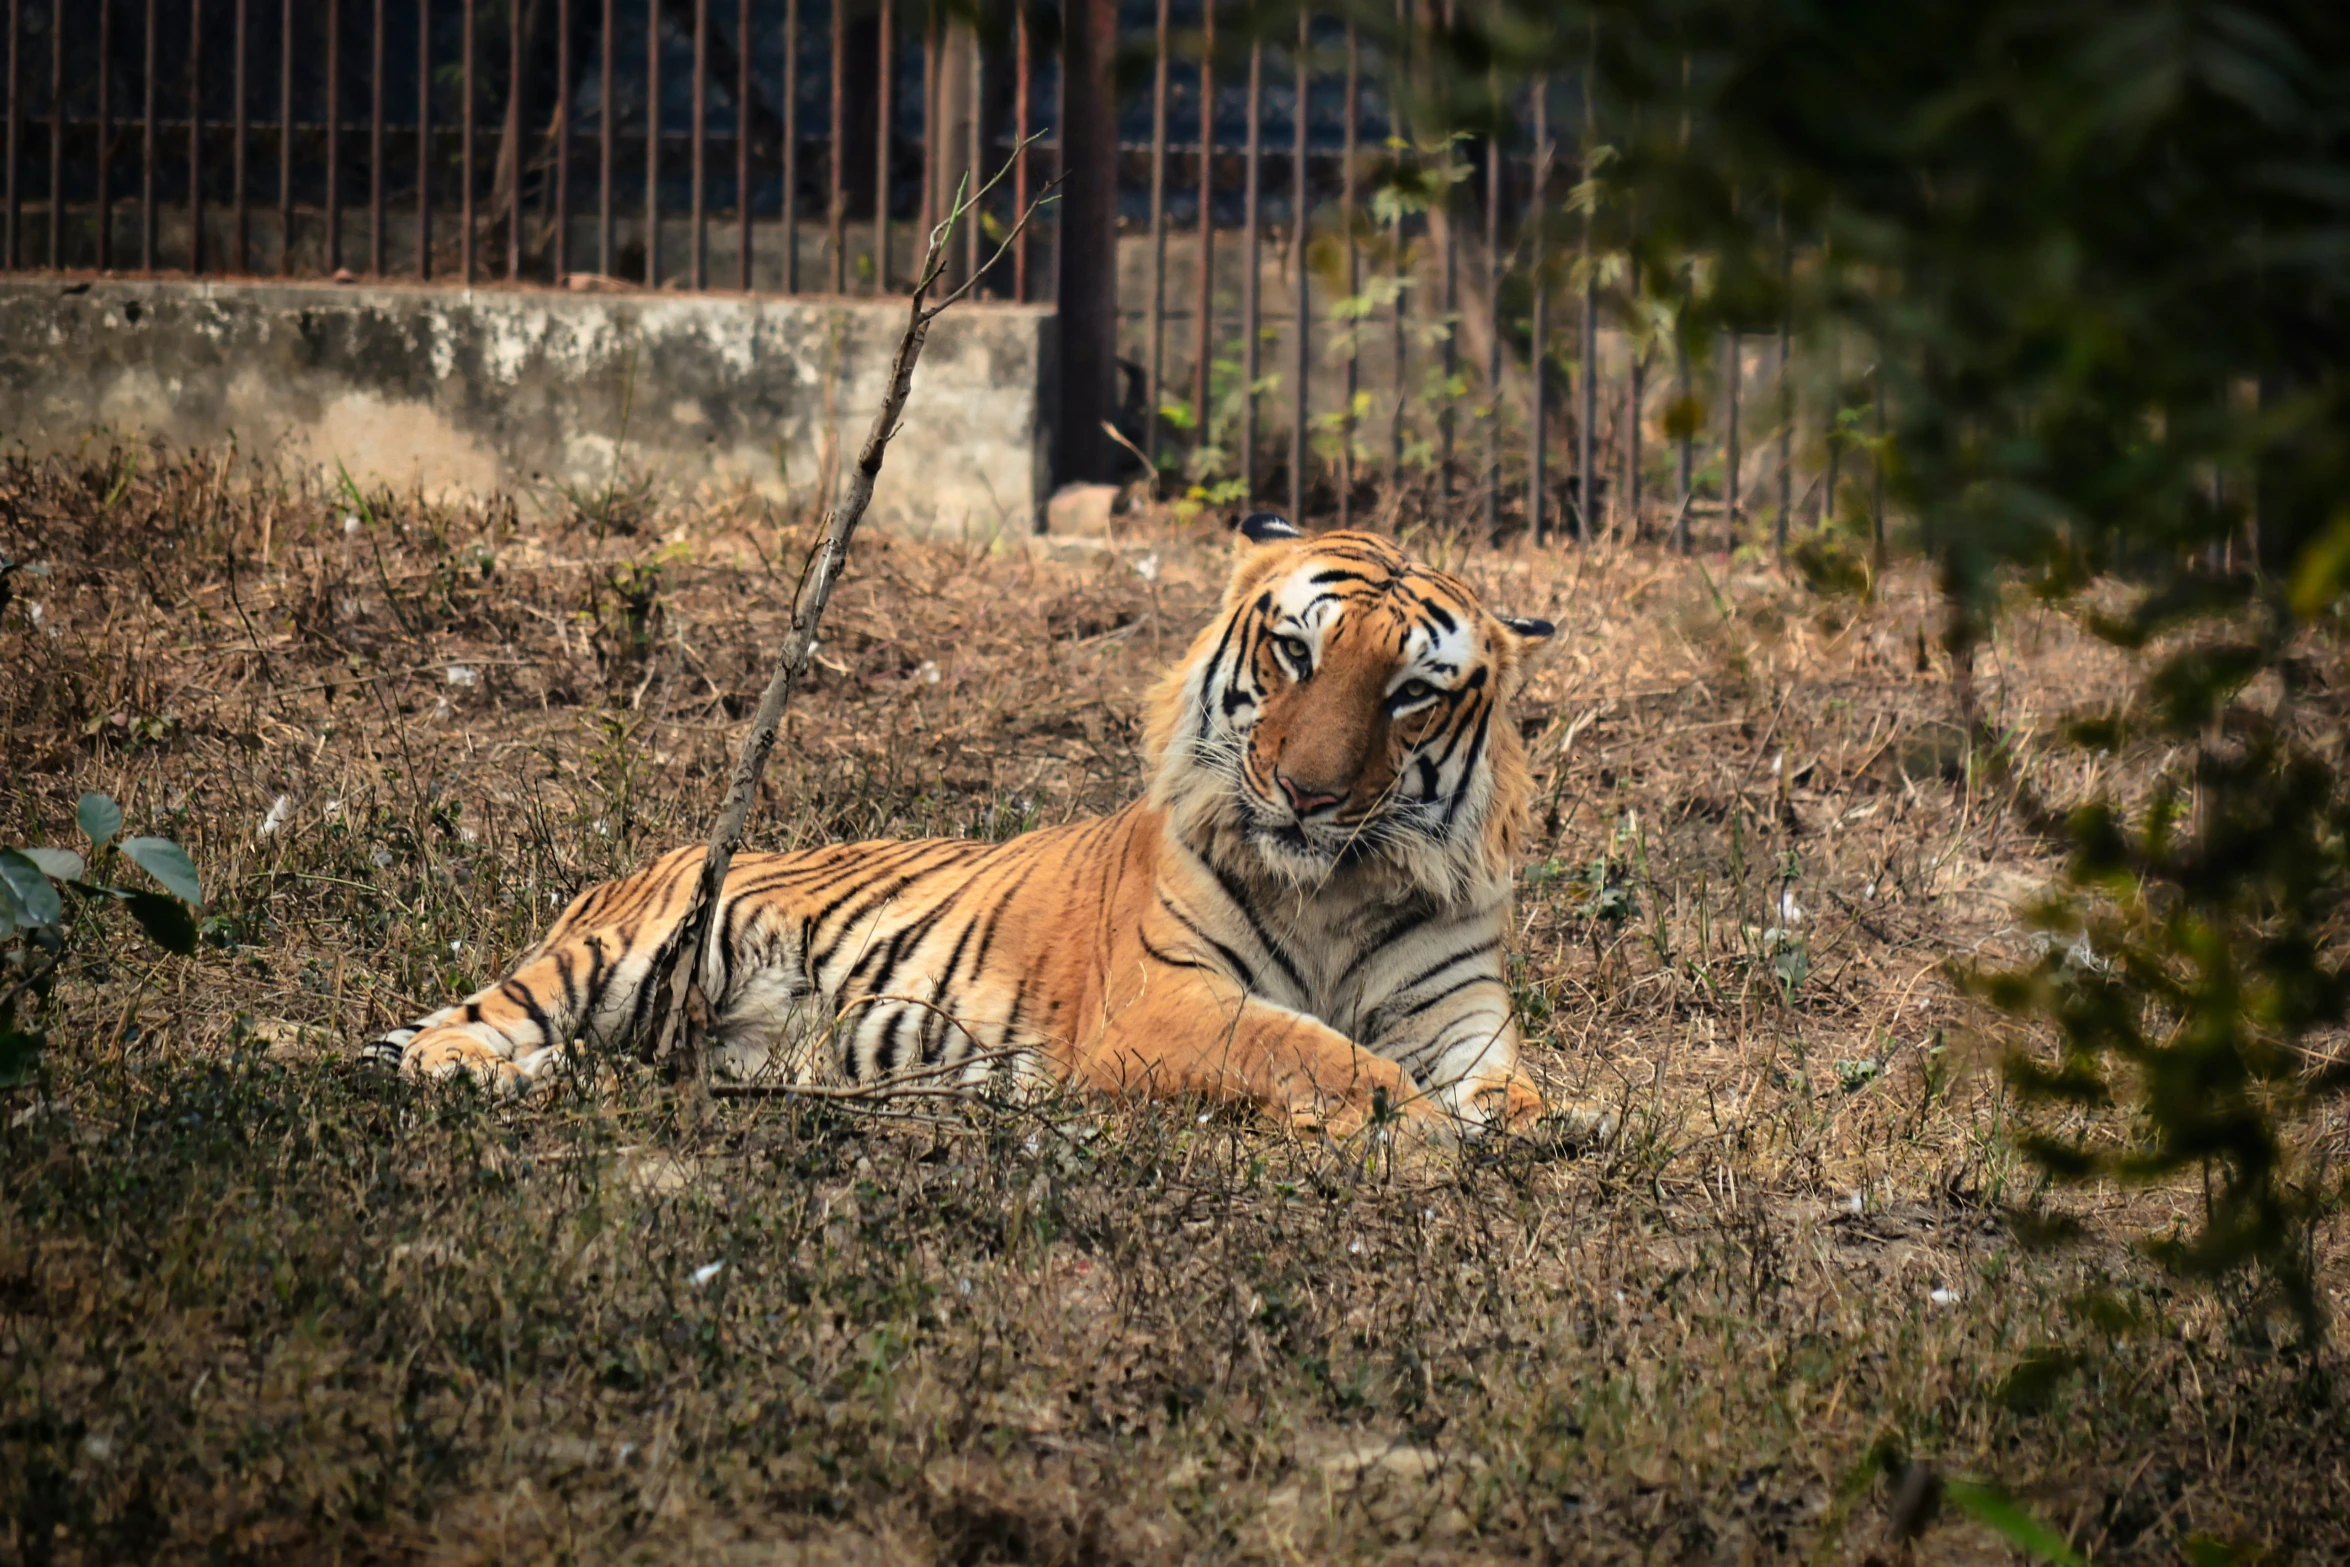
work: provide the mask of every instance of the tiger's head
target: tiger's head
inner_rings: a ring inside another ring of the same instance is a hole
[[[1248,857],[1276,877],[1308,888],[1362,872],[1403,882],[1445,901],[1498,894],[1507,883],[1526,820],[1529,782],[1519,733],[1507,710],[1524,648],[1554,631],[1549,622],[1494,615],[1461,580],[1412,561],[1383,537],[1353,531],[1308,538],[1278,516],[1257,513],[1240,526],[1249,545],[1228,582],[1222,609],[1155,693],[1149,732],[1153,798],[1185,840],[1229,860]]]

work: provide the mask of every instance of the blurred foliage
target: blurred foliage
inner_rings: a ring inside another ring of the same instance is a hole
[[[2305,1116],[2346,1082],[2332,1054],[2346,1005],[2341,910],[2349,813],[2339,731],[2310,719],[2310,691],[2339,660],[2350,550],[2350,9],[2292,3],[1994,0],[1968,5],[1521,0],[1406,13],[1365,0],[1355,21],[1396,54],[1415,139],[1487,133],[1526,99],[1493,86],[1547,78],[1570,169],[1586,92],[1606,151],[1588,191],[1601,250],[1631,256],[1634,276],[1692,345],[1725,326],[1863,343],[1885,397],[1888,509],[1941,574],[1955,687],[1985,766],[2071,854],[2067,879],[2041,911],[2046,956],[2016,972],[1971,974],[1981,995],[2058,1036],[2058,1056],[2016,1055],[2010,1082],[2042,1105],[2027,1145],[2055,1179],[2205,1177],[2206,1224],[2155,1248],[2182,1270],[2214,1277],[2252,1264],[2314,1330],[2311,1227],[2341,1196],[2310,1149]],[[2128,710],[2077,724],[2073,744],[2168,747],[2174,759],[2152,796],[2040,808],[1973,711],[1972,656],[2003,594],[2020,583],[2058,600],[2096,580],[2121,584],[2130,601],[2093,624],[2139,657],[2146,679]],[[1867,581],[1851,547],[1816,540],[1801,566],[1850,587]],[[1562,203],[1552,220],[1570,241],[1583,220]]]

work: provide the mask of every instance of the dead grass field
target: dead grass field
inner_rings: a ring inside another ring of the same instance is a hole
[[[2053,868],[1964,754],[1923,582],[1902,577],[1873,605],[1819,599],[1759,565],[1613,548],[1552,554],[1417,541],[1504,607],[1561,623],[1519,706],[1544,799],[1513,965],[1537,1072],[1557,1098],[1607,1101],[1620,1124],[1596,1149],[1540,1138],[1405,1169],[1371,1168],[1243,1119],[1086,1100],[906,1120],[772,1099],[698,1110],[641,1067],[519,1107],[382,1080],[347,1057],[367,1031],[486,981],[574,891],[704,832],[809,533],[753,500],[715,501],[603,534],[560,506],[458,511],[380,495],[364,508],[211,458],[93,457],[0,469],[0,555],[27,562],[0,617],[1,843],[67,842],[75,796],[99,788],[192,850],[210,895],[200,956],[156,961],[129,942],[76,959],[41,1084],[0,1097],[0,1554],[21,1561],[2011,1561],[2006,1545],[1950,1511],[1905,1545],[1887,1519],[1903,1459],[2003,1485],[2094,1561],[2177,1562],[2191,1536],[2253,1562],[2350,1554],[2339,1351],[2289,1351],[2207,1292],[2174,1286],[2126,1243],[2187,1213],[2188,1193],[2068,1193],[2092,1240],[2053,1254],[2019,1247],[2001,1214],[2032,1195],[1983,1030],[1942,964],[2026,950],[2015,911]],[[1207,529],[1135,522],[1131,539],[1026,552],[863,539],[753,824],[760,847],[887,833],[1007,834],[1119,805],[1139,788],[1139,694],[1207,615],[1227,555]],[[2087,779],[2040,739],[2060,710],[2126,688],[2128,669],[2057,613],[2018,609],[1978,677],[2024,768],[2058,799]]]

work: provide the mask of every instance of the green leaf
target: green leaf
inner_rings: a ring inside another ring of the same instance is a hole
[[[45,847],[25,849],[21,852],[54,881],[73,881],[81,878],[86,865],[80,855],[72,850]]]
[[[14,894],[5,880],[0,878],[0,940],[14,933],[20,924],[25,923]]]
[[[124,818],[120,807],[105,793],[91,792],[82,795],[77,804],[77,821],[95,849],[101,849],[121,832]]]
[[[62,917],[62,904],[59,894],[39,865],[19,849],[0,849],[0,880],[5,880],[14,896],[22,923],[37,927],[58,925]]]
[[[123,901],[150,939],[169,952],[186,957],[194,952],[197,940],[197,927],[186,905],[171,897],[146,891],[129,891],[121,894]]]
[[[150,874],[169,891],[191,905],[201,906],[203,901],[198,875],[186,852],[170,840],[153,837],[130,837],[121,842],[122,853]]]
[[[1994,1485],[1953,1478],[1946,1483],[1945,1495],[1953,1505],[2018,1549],[2040,1561],[2063,1567],[2082,1567],[2082,1561],[2062,1535],[2030,1513]]]

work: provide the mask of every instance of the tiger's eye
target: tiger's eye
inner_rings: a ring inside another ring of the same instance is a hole
[[[1277,639],[1277,645],[1284,656],[1294,665],[1302,669],[1309,667],[1311,658],[1311,649],[1304,641],[1293,636],[1282,636]]]
[[[1418,679],[1414,679],[1407,682],[1396,690],[1392,698],[1398,705],[1408,705],[1415,704],[1426,699],[1434,694],[1434,688],[1426,682]]]

